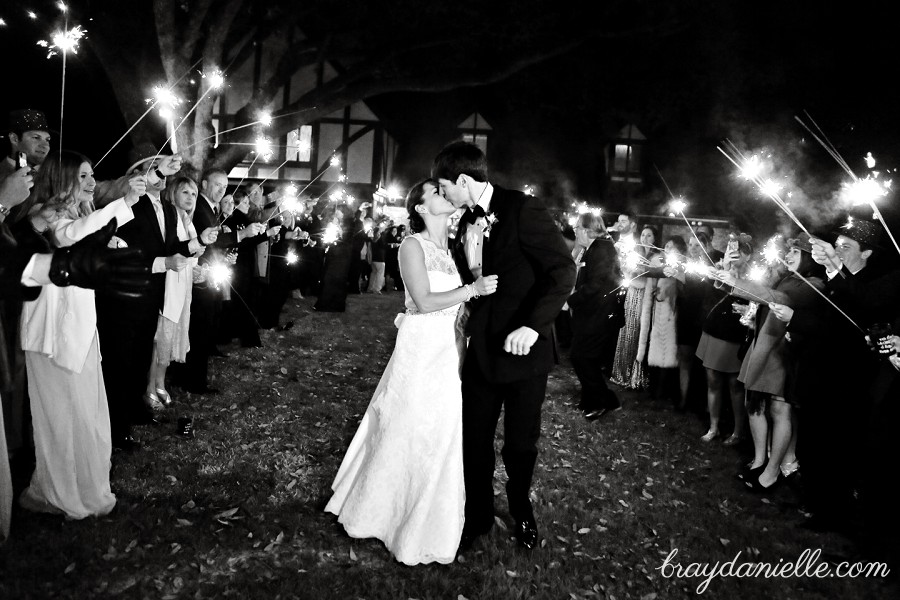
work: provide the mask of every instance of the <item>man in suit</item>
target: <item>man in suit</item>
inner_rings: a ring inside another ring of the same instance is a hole
[[[99,339],[103,357],[102,366],[109,405],[113,447],[122,450],[136,450],[141,446],[132,436],[131,425],[156,423],[151,408],[144,400],[159,312],[163,306],[165,289],[165,271],[185,269],[187,257],[201,249],[199,241],[178,242],[175,206],[161,201],[161,193],[166,183],[166,177],[180,170],[180,157],[160,167],[161,160],[155,160],[145,176],[141,173],[131,173],[134,179],[143,180],[145,192],[132,208],[134,219],[120,227],[116,233],[115,243],[121,247],[141,249],[152,274],[151,283],[139,296],[126,301],[102,292],[96,294]]]
[[[560,231],[541,202],[533,197],[488,183],[485,155],[476,145],[457,141],[445,147],[435,158],[431,171],[448,200],[458,208],[467,208],[455,240],[454,257],[464,282],[471,283],[480,275],[498,275],[498,292],[473,302],[465,331],[470,340],[462,371],[463,419],[463,448],[466,496],[466,514],[461,546],[464,550],[480,535],[487,533],[494,523],[493,489],[492,482],[495,460],[493,444],[501,408],[505,413],[503,458],[508,476],[507,493],[510,513],[515,522],[515,535],[519,545],[530,550],[537,544],[537,526],[529,497],[540,432],[541,414],[548,374],[558,359],[553,324],[575,283],[575,266]]]
[[[216,394],[219,390],[208,385],[208,362],[211,355],[221,355],[215,345],[218,334],[222,300],[221,291],[210,281],[193,287],[191,306],[191,319],[189,327],[190,348],[183,368],[176,366],[175,373],[180,373],[179,383],[182,388],[191,393],[206,394]],[[193,224],[198,232],[212,228],[219,231],[217,238],[209,245],[199,261],[201,265],[224,264],[226,251],[246,238],[253,237],[265,231],[265,223],[253,223],[238,231],[226,231],[220,226],[225,217],[220,214],[220,202],[224,196],[228,183],[227,173],[220,169],[212,169],[205,172],[201,179],[200,193],[193,216]]]
[[[587,419],[594,420],[621,407],[616,394],[608,388],[601,366],[604,359],[604,351],[612,338],[618,338],[619,323],[614,320],[618,302],[616,291],[620,286],[622,277],[616,250],[600,216],[587,212],[579,216],[574,229],[578,247],[585,248],[578,259],[576,285],[567,302],[572,311],[572,323],[573,335],[570,358],[574,369],[582,387],[579,407]]]

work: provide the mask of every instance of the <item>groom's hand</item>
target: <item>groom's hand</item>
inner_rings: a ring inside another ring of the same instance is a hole
[[[509,334],[506,339],[504,345],[504,351],[516,355],[524,356],[528,354],[532,346],[538,338],[538,333],[532,329],[526,326],[522,326]]]

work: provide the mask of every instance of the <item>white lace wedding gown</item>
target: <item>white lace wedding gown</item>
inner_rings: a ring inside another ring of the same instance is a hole
[[[398,561],[409,565],[434,562],[446,564],[454,560],[463,527],[465,499],[462,458],[462,406],[458,355],[454,325],[459,305],[430,313],[418,313],[407,291],[406,296],[407,313],[397,317],[398,332],[394,351],[332,485],[334,493],[325,510],[335,514],[351,538],[380,538]],[[419,243],[423,248],[431,292],[447,291],[462,285],[452,258],[416,233],[403,243]]]

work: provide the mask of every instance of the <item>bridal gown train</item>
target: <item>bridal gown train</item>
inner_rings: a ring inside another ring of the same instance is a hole
[[[394,351],[332,485],[334,493],[325,510],[335,514],[351,538],[380,538],[397,560],[408,565],[435,562],[447,564],[454,560],[463,527],[465,499],[462,458],[462,404],[459,371],[460,360],[454,325],[460,305],[430,313],[418,313],[407,291],[406,314],[397,316],[398,332]],[[447,291],[462,285],[451,257],[417,234],[413,236],[423,248],[430,286],[433,292]]]

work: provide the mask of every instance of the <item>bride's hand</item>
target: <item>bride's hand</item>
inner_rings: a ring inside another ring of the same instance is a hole
[[[480,276],[474,283],[477,293],[481,296],[493,294],[497,289],[498,275],[490,275],[488,276]]]

